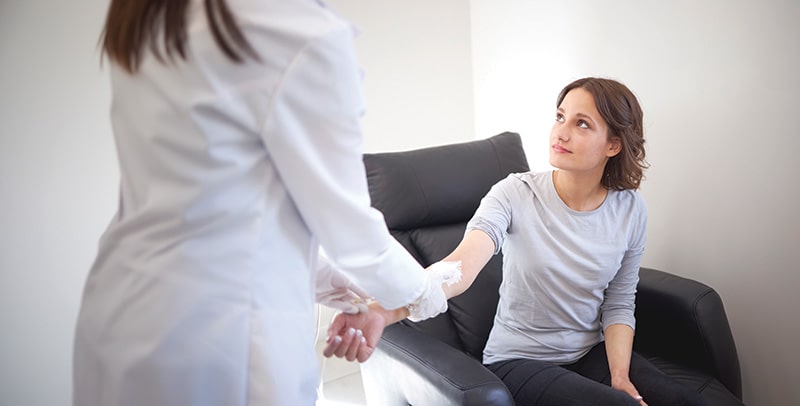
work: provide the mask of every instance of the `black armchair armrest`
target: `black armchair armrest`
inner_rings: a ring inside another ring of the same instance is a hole
[[[513,399],[505,385],[476,359],[436,339],[407,326],[399,323],[387,327],[376,350],[368,361],[362,365],[365,392],[369,404],[385,405],[514,405]]]
[[[641,268],[636,305],[636,314],[637,326],[634,347],[636,351],[646,356],[656,356],[677,363],[691,367],[715,377],[733,394],[740,399],[742,395],[741,375],[737,352],[726,314],[720,296],[711,287],[696,281],[652,269]]]

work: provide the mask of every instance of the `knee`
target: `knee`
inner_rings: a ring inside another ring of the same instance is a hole
[[[703,397],[697,392],[690,390],[683,390],[679,391],[675,391],[669,394],[663,394],[659,397],[649,399],[645,398],[645,402],[651,406],[706,406],[706,403]]]
[[[683,404],[685,406],[706,406],[706,402],[702,395],[694,391],[688,391],[687,395]]]
[[[616,400],[614,404],[618,405],[633,406],[641,406],[641,405],[640,401],[635,399],[626,393],[622,393],[623,396],[620,396],[618,400]]]

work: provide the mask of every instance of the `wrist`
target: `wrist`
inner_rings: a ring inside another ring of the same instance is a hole
[[[408,317],[409,313],[407,307],[402,307],[392,310],[388,310],[379,305],[379,303],[375,302],[369,305],[370,311],[373,311],[381,317],[384,321],[384,327],[392,324],[396,322],[404,319]]]
[[[616,386],[616,384],[621,383],[625,383],[630,382],[629,374],[628,373],[618,372],[616,373],[612,372],[611,374],[611,378],[612,386]]]

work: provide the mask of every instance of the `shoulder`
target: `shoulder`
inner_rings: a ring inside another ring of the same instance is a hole
[[[629,240],[628,244],[632,249],[643,250],[646,239],[646,232],[648,220],[647,207],[643,196],[638,192],[634,190],[624,190],[614,192],[614,202],[616,206],[613,211],[616,219],[615,223],[620,225],[625,224],[628,231]]]
[[[645,220],[647,216],[647,205],[642,195],[638,191],[630,189],[620,191],[611,191],[610,194],[611,199],[610,203],[619,211],[629,216],[638,217]]]
[[[515,173],[509,174],[505,179],[499,182],[505,182],[516,187],[523,187],[535,190],[539,190],[547,187],[547,186],[551,180],[551,172],[538,172],[528,171],[530,172]]]
[[[351,41],[356,34],[356,29],[346,20],[340,17],[323,3],[318,1],[288,1],[266,2],[259,0],[236,0],[235,11],[237,19],[242,26],[250,28],[256,33],[260,32],[271,36],[280,37],[285,43],[294,44],[312,43],[341,36]]]
[[[547,173],[529,172],[511,173],[493,185],[489,191],[485,196],[485,199],[494,200],[511,208],[516,207],[532,200],[546,200],[548,195],[548,184],[547,182],[550,178]]]
[[[637,191],[633,190],[625,190],[627,197],[631,202],[632,206],[638,210],[646,213],[647,209],[646,202],[642,194]]]
[[[256,82],[262,80],[270,93],[279,97],[291,96],[304,98],[295,104],[304,104],[303,108],[326,114],[331,120],[350,119],[354,115],[359,116],[364,110],[361,89],[361,72],[357,57],[354,39],[357,31],[350,23],[317,1],[288,1],[266,2],[258,0],[243,0],[255,10],[238,10],[237,15],[241,21],[246,35],[262,58],[262,62],[248,64]],[[240,75],[228,75],[238,81],[237,86],[251,91],[255,86],[245,86]]]
[[[493,185],[489,194],[503,194],[511,196],[514,195],[528,195],[532,193],[536,194],[546,186],[544,173],[532,172],[522,172],[520,173],[511,173]]]
[[[322,71],[328,75],[320,74],[321,83],[336,84],[335,75],[342,71],[359,79],[354,40],[355,30],[350,23],[316,1],[292,1],[230,0],[228,4],[243,35],[260,59],[245,58],[245,63],[235,64],[220,50],[201,1],[193,1],[191,14],[187,17],[191,63],[203,66],[197,75],[214,77],[205,81],[221,84],[237,91],[262,91],[264,87],[272,88],[278,85],[283,78],[296,72],[306,73],[305,70]]]

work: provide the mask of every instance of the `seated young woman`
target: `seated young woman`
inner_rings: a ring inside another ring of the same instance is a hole
[[[647,208],[637,192],[646,167],[643,130],[643,113],[637,98],[625,85],[611,79],[583,78],[570,83],[558,94],[554,122],[549,139],[551,171],[512,174],[493,186],[468,224],[462,241],[442,262],[461,262],[462,279],[454,284],[442,284],[442,292],[449,299],[467,290],[493,254],[503,253],[503,277],[495,319],[483,355],[483,363],[506,384],[518,405],[704,405],[701,396],[673,380],[632,350],[635,327],[634,306],[638,274],[646,238]],[[407,308],[388,311],[373,303],[367,313],[337,316],[332,324],[325,354],[365,361],[374,348],[385,326],[409,316]],[[353,339],[355,330],[363,331],[364,339]]]

